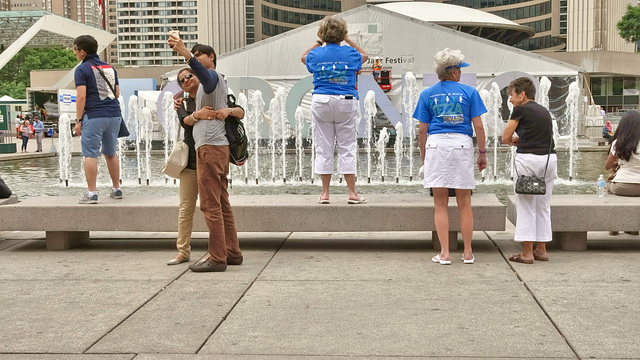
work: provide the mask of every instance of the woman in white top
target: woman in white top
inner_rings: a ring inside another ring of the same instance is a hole
[[[617,129],[614,135],[609,154],[604,167],[608,170],[618,167],[615,175],[611,181],[607,186],[607,192],[611,194],[622,196],[631,196],[635,197],[640,196],[640,114],[636,111],[628,111],[623,116]],[[625,231],[627,234],[638,235],[639,231]],[[617,235],[619,231],[610,231],[609,235]]]
[[[617,166],[619,167],[614,178],[608,184],[607,189],[608,193],[623,196],[640,196],[640,113],[636,111],[628,111],[623,116],[616,130],[608,157],[605,164],[605,168],[609,170]]]

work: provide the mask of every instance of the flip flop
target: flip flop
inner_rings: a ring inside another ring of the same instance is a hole
[[[449,260],[441,260],[440,258],[440,254],[438,254],[432,257],[432,262],[438,263],[441,265],[451,265],[451,261]]]
[[[474,264],[475,260],[475,258],[472,254],[472,258],[468,260],[464,258],[464,254],[462,257],[462,260],[465,265],[466,264]]]
[[[521,258],[521,254],[517,254],[509,257],[509,261],[522,263],[527,264],[533,264],[533,260],[525,260]]]
[[[329,200],[327,199],[322,199],[319,197],[317,201],[320,204],[329,204]]]
[[[363,197],[361,196],[360,195],[358,200],[354,200],[350,199],[348,200],[348,204],[363,204],[367,202],[367,200]]]
[[[549,258],[547,257],[541,257],[537,255],[534,252],[534,259],[538,261],[549,261]]]

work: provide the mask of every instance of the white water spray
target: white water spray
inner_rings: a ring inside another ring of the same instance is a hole
[[[416,125],[413,116],[419,97],[420,93],[417,86],[415,76],[412,72],[408,72],[405,76],[405,85],[403,89],[403,115],[406,119],[406,123],[409,127],[408,131],[409,143],[409,180],[413,181],[413,163],[414,145],[416,137]]]
[[[69,115],[64,113],[59,116],[59,135],[58,139],[59,157],[59,168],[60,182],[64,182],[66,187],[69,185],[70,174],[71,154],[73,150],[71,127],[70,128],[71,122]]]
[[[367,121],[366,151],[367,153],[367,182],[370,183],[371,181],[371,152],[372,132],[375,115],[376,117],[377,109],[375,99],[375,93],[371,90],[366,93],[364,108],[365,106],[365,114]]]
[[[398,122],[395,127],[396,131],[396,134],[394,147],[396,170],[396,183],[399,183],[401,176],[401,166],[404,155],[404,149],[403,145],[404,135],[403,127],[401,122]]]

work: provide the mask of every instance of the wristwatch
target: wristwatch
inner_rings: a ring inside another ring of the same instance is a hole
[[[201,119],[199,119],[195,117],[195,113],[192,113],[191,116],[194,122],[196,122],[200,120]]]
[[[233,116],[234,110],[234,108],[231,108],[230,115]]]

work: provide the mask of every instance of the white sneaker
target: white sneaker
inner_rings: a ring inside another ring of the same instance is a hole
[[[123,194],[121,189],[115,190],[115,192],[113,188],[111,188],[110,195],[111,198],[117,199],[121,199],[123,198]]]
[[[88,192],[86,192],[82,198],[78,200],[79,204],[97,204],[98,202],[98,194],[89,195],[91,194]]]

